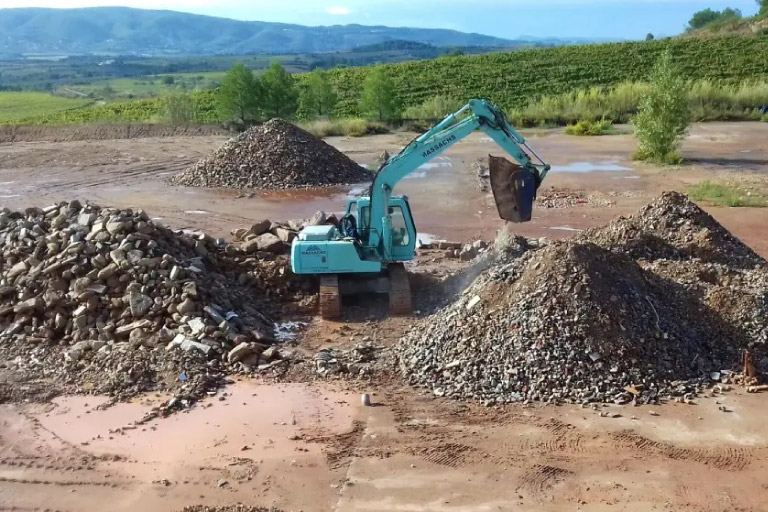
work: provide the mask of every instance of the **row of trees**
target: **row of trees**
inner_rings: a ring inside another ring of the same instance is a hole
[[[257,76],[243,64],[237,64],[227,73],[217,92],[217,102],[220,118],[224,121],[245,125],[262,120],[278,117],[285,118],[300,117],[310,119],[329,116],[338,101],[338,97],[325,70],[317,69],[310,74],[300,91],[291,75],[277,62],[273,62],[263,74]],[[360,100],[360,110],[365,117],[381,121],[395,119],[401,111],[402,106],[397,97],[394,83],[382,68],[378,67],[373,69],[364,82],[363,90]]]

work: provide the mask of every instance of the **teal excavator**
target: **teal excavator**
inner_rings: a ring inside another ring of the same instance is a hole
[[[320,279],[320,312],[325,319],[337,319],[341,313],[341,296],[365,292],[388,293],[392,314],[405,315],[411,313],[411,294],[407,273],[403,263],[415,258],[417,233],[407,196],[392,195],[395,185],[407,175],[476,130],[482,130],[518,163],[514,164],[503,158],[490,156],[489,165],[490,183],[500,218],[512,222],[530,221],[536,192],[550,168],[527,144],[523,136],[512,127],[501,110],[486,100],[473,99],[458,111],[448,116],[410,143],[397,154],[388,158],[376,172],[368,195],[350,199],[338,225],[309,226],[303,229],[292,244],[291,261],[293,273],[318,275]]]

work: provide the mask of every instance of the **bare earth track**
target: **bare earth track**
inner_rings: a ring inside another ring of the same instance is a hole
[[[768,411],[765,394],[746,394],[740,386],[690,405],[671,402],[660,406],[603,406],[598,410],[576,406],[513,405],[495,408],[435,398],[403,386],[393,372],[372,379],[299,382],[239,381],[189,411],[133,428],[124,428],[166,397],[154,395],[101,410],[102,397],[59,397],[49,404],[0,404],[0,510],[102,511],[106,502],[112,510],[176,510],[199,505],[246,511],[245,506],[311,511],[489,511],[493,510],[686,511],[761,511],[768,501]],[[0,204],[16,209],[76,198],[114,206],[143,208],[172,227],[197,227],[221,237],[256,220],[307,217],[319,209],[338,212],[349,189],[260,193],[167,187],[166,179],[219,146],[226,136],[204,135],[70,142],[20,142],[0,145]],[[698,180],[726,178],[764,186],[768,183],[768,123],[713,123],[694,127],[682,151],[694,163],[677,171],[664,171],[631,162],[632,140],[627,136],[574,139],[553,131],[531,133],[532,145],[556,167],[545,185],[575,191],[591,199],[537,210],[535,221],[516,230],[524,236],[561,238],[633,211],[664,189],[684,190]],[[401,185],[410,198],[421,234],[456,240],[491,239],[501,225],[486,194],[479,189],[472,163],[497,149],[488,141],[474,136]],[[351,305],[339,323],[314,319],[298,340],[297,350],[312,356],[318,349],[352,347],[367,337],[378,346],[391,347],[411,325],[410,318],[386,318],[386,302],[366,307]],[[768,257],[768,209],[706,208],[717,220],[763,257]],[[435,251],[422,251],[413,267],[416,315],[424,315],[441,299],[432,293],[437,279],[464,265]],[[393,134],[359,139],[334,139],[330,142],[358,162],[372,166],[384,148],[392,154],[413,135]],[[359,393],[373,393],[374,407],[361,407]],[[601,170],[613,165],[627,170]]]

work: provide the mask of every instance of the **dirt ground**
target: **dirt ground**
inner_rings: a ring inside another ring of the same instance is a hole
[[[608,406],[598,411],[572,406],[509,406],[497,409],[436,399],[401,385],[395,375],[373,381],[282,383],[243,380],[187,412],[126,429],[164,396],[156,396],[102,410],[100,397],[61,397],[48,404],[0,405],[0,510],[101,511],[107,502],[112,510],[179,510],[186,505],[258,505],[298,511],[362,511],[621,510],[759,511],[768,508],[768,410],[764,394],[746,394],[740,387],[697,400],[696,405],[670,403],[657,407]],[[276,219],[307,217],[319,209],[338,211],[352,188],[261,194],[166,187],[163,180],[215,148],[225,139],[219,135],[94,141],[0,144],[0,205],[19,208],[78,198],[108,205],[143,208],[173,227],[198,227],[220,236],[265,217]],[[682,150],[691,164],[676,170],[664,170],[630,161],[633,144],[629,135],[576,139],[551,130],[530,133],[530,143],[554,168],[544,186],[582,192],[593,200],[564,208],[536,209],[534,221],[514,229],[527,236],[559,238],[632,212],[663,190],[684,190],[701,179],[733,179],[764,187],[768,181],[768,123],[713,123],[694,127]],[[501,224],[473,169],[474,161],[499,152],[487,138],[477,135],[455,147],[397,187],[409,195],[420,234],[459,241],[493,237]],[[298,349],[310,354],[321,348],[350,346],[367,338],[386,348],[411,325],[410,319],[386,318],[375,307],[351,308],[343,324],[313,320],[298,341]],[[706,207],[715,218],[763,256],[768,257],[768,209]],[[393,153],[414,135],[400,133],[357,139],[335,138],[330,141],[360,163],[373,166],[383,149]],[[424,252],[411,270],[421,274],[445,273],[445,260]],[[373,393],[374,408],[360,405],[361,392]],[[430,306],[416,301],[422,315]]]

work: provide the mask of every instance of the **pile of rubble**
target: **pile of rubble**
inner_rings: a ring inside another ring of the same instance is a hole
[[[255,254],[262,258],[269,258],[273,255],[287,252],[292,242],[304,227],[329,224],[338,226],[338,218],[333,214],[328,215],[325,211],[317,211],[310,219],[293,220],[274,222],[268,219],[261,220],[255,223],[249,228],[238,228],[230,232],[236,242],[240,242],[240,250],[247,254]]]
[[[371,174],[339,151],[307,132],[283,120],[274,119],[262,125],[253,127],[230,140],[209,156],[170,180],[171,184],[200,187],[247,189],[278,189],[314,187],[365,182],[371,180]]]
[[[0,387],[0,399],[11,399],[35,382],[45,381],[62,391],[91,391],[123,398],[148,390],[180,390],[197,397],[227,373],[268,366],[280,356],[274,351],[265,353],[271,343],[273,328],[272,316],[279,310],[269,296],[278,296],[276,274],[282,273],[252,259],[243,258],[239,250],[200,233],[174,231],[155,224],[145,212],[105,208],[72,202],[17,212],[0,209],[0,358],[4,375],[10,375]]]
[[[541,189],[537,192],[536,203],[536,208],[555,209],[571,208],[577,206],[611,207],[615,205],[613,201],[588,194],[584,191],[555,187],[550,187],[545,189]]]
[[[742,362],[742,350],[749,348],[755,355],[758,369],[768,370],[765,346],[768,341],[768,269],[765,262],[681,194],[666,193],[633,216],[584,233],[579,237],[501,256],[483,272],[455,303],[424,321],[403,339],[398,349],[401,367],[411,384],[427,387],[436,395],[494,403],[521,401],[651,403],[669,397],[689,398]]]

